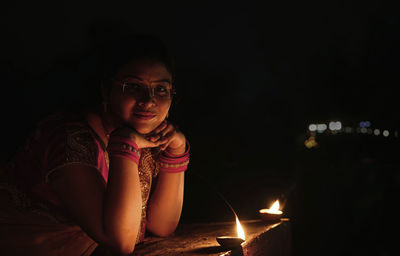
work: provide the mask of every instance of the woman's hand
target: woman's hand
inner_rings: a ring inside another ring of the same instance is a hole
[[[145,137],[144,135],[140,134],[133,129],[128,127],[120,127],[113,131],[110,136],[115,136],[115,135],[132,139],[137,145],[139,149],[144,148],[151,148],[160,146],[162,144],[167,142],[167,139],[163,140],[152,141]]]
[[[186,139],[183,133],[177,130],[172,124],[165,120],[155,129],[148,135],[146,137],[149,141],[155,143],[159,143],[161,150],[166,150],[173,154],[179,154],[184,153],[186,146]]]

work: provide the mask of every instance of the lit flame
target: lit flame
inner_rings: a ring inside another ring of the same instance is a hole
[[[261,213],[278,214],[282,214],[282,211],[279,210],[280,207],[279,200],[276,200],[269,209],[261,209],[260,212]]]
[[[236,217],[236,221],[237,231],[238,237],[244,240],[245,240],[245,234],[243,229],[241,225],[237,216]]]
[[[270,211],[273,212],[278,212],[280,207],[279,200],[276,200],[270,208]]]

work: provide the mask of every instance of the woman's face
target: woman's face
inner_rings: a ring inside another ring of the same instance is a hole
[[[171,104],[172,76],[163,63],[150,60],[134,60],[122,67],[116,75],[113,81],[108,102],[110,107],[110,111],[113,115],[113,119],[118,123],[115,125],[126,125],[134,129],[141,134],[145,134],[149,133],[162,123],[168,113]]]

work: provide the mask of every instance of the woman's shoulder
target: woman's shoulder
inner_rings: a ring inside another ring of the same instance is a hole
[[[38,125],[36,131],[43,141],[49,146],[49,150],[54,150],[58,148],[65,153],[65,160],[69,162],[80,161],[84,159],[94,162],[97,160],[97,156],[99,149],[96,135],[90,127],[83,116],[75,113],[65,112],[60,112],[51,115],[41,121]]]
[[[36,128],[30,135],[25,143],[8,163],[7,168],[9,174],[14,183],[26,191],[30,190],[37,185],[46,183],[48,176],[55,171],[69,165],[74,164],[89,166],[102,171],[104,164],[100,163],[102,153],[101,149],[89,127],[81,117],[68,113],[55,113],[43,119],[37,123]]]
[[[40,157],[42,165],[42,176],[47,183],[49,176],[65,167],[72,165],[78,165],[87,166],[98,170],[102,176],[106,181],[107,173],[107,165],[103,147],[100,140],[96,134],[90,127],[83,115],[78,115],[74,113],[65,112],[61,112],[49,116],[38,124],[37,132],[43,134],[41,140],[42,153]]]
[[[64,164],[79,162],[93,165],[97,165],[98,155],[101,148],[94,133],[81,115],[68,112],[58,112],[48,116],[37,123],[36,128],[26,142],[23,148],[23,154],[32,160],[37,159],[44,170],[49,170]]]
[[[40,142],[50,146],[52,141],[56,141],[59,143],[62,139],[65,143],[74,142],[81,144],[84,143],[88,144],[93,143],[98,139],[96,135],[90,127],[85,119],[83,115],[75,113],[69,112],[58,112],[50,115],[38,122],[34,131],[31,135],[29,139],[32,142]]]

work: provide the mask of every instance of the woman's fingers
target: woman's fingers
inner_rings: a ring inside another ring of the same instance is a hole
[[[135,141],[139,148],[147,148],[160,147],[160,149],[165,150],[170,143],[173,136],[176,132],[174,126],[166,121],[165,121],[157,127],[150,135],[145,136],[138,133],[134,130],[128,127],[122,127],[117,130],[113,132],[113,135],[117,135],[133,139]]]
[[[174,126],[172,124],[168,123],[168,125],[164,128],[166,129],[161,130],[159,133],[160,136],[163,137],[172,132],[175,130]]]
[[[181,133],[176,130],[175,126],[170,123],[166,121],[165,121],[157,127],[151,134],[146,136],[145,138],[147,141],[147,147],[160,147],[161,150],[165,150],[170,146],[174,148],[179,147],[180,147],[180,145],[185,143],[185,137]]]
[[[165,119],[159,126],[152,131],[150,135],[153,136],[151,135],[155,135],[159,133],[165,129],[166,127],[167,129],[168,123]]]
[[[170,132],[165,135],[164,136],[162,140],[162,144],[161,142],[160,147],[161,150],[165,150],[171,142],[175,131],[174,130]]]
[[[172,124],[168,123],[165,120],[165,125],[161,125],[152,132],[152,135],[151,135],[147,137],[150,141],[154,142],[158,141],[163,140],[166,135],[171,132],[175,130],[174,126]]]
[[[143,138],[142,142],[141,143],[141,147],[139,148],[151,148],[160,146],[163,142],[164,144],[166,140],[162,140],[154,141],[154,142],[146,138]]]

